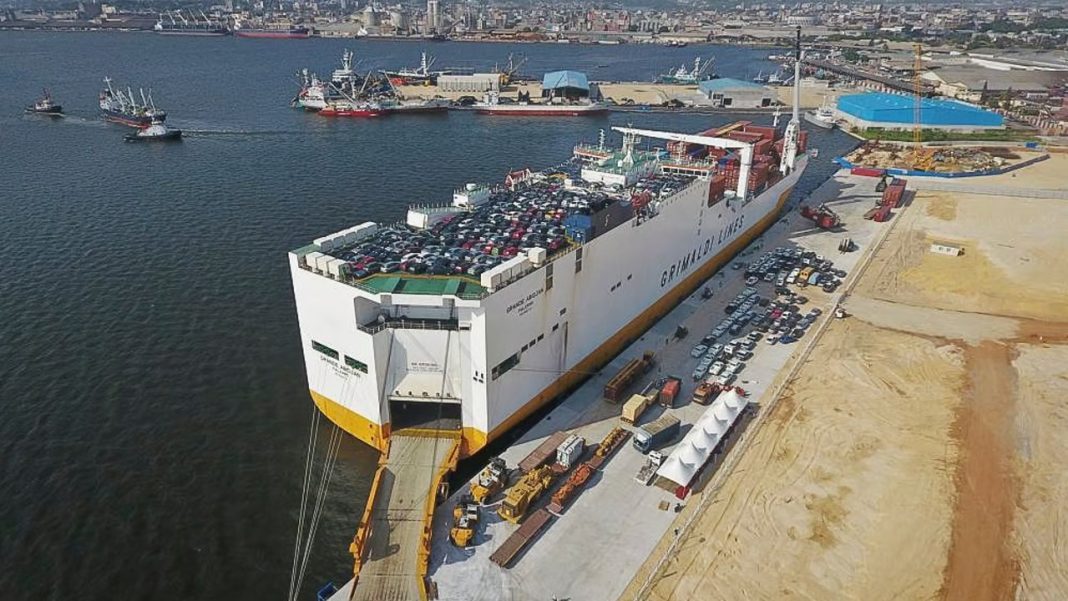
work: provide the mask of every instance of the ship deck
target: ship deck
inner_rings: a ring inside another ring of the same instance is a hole
[[[429,430],[418,435],[395,434],[391,437],[389,453],[376,476],[366,520],[366,539],[362,546],[357,585],[350,599],[354,601],[405,601],[425,598],[422,592],[429,519],[440,478],[455,465],[459,438],[443,432],[436,435]]]
[[[625,187],[584,182],[580,176],[584,161],[573,159],[535,174],[514,189],[496,187],[486,202],[474,208],[428,209],[448,214],[430,227],[421,229],[404,224],[388,225],[364,240],[323,251],[327,255],[346,261],[349,272],[338,279],[373,292],[401,292],[413,294],[454,295],[464,298],[479,298],[484,292],[478,280],[480,274],[531,248],[545,248],[550,259],[564,253],[574,245],[574,231],[569,229],[568,218],[578,215],[590,216],[590,229],[584,233],[584,242],[604,233],[649,209],[644,205],[634,208],[632,195],[639,193],[653,201],[670,196],[684,189],[702,172],[698,170],[691,173],[655,173]],[[662,151],[641,151],[641,160],[654,160],[662,155]],[[315,247],[307,247],[297,252],[309,252]],[[605,166],[604,171],[613,171],[615,167]]]

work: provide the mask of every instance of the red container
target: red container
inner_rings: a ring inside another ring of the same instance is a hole
[[[760,155],[768,155],[772,149],[774,142],[769,139],[762,139],[754,145],[754,153],[759,156]]]
[[[745,126],[744,131],[747,133],[759,134],[763,140],[772,141],[776,139],[778,132],[776,129],[770,126],[750,125]]]
[[[729,133],[726,137],[734,140],[751,143],[755,143],[761,140],[762,136],[759,134],[755,134],[738,131],[734,131]]]
[[[802,130],[799,136],[798,153],[802,153],[806,152],[807,147],[808,135],[808,131]]]
[[[866,167],[855,167],[857,166],[851,168],[850,173],[854,175],[870,177],[882,177],[886,172],[882,169]]]

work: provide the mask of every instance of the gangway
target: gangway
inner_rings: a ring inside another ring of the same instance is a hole
[[[387,452],[381,459],[373,482],[367,507],[351,547],[355,560],[354,588],[347,586],[341,590],[346,596],[333,598],[357,601],[409,601],[427,599],[425,580],[432,528],[432,518],[438,490],[445,476],[456,467],[461,433],[457,430],[410,429],[396,432],[391,436]]]

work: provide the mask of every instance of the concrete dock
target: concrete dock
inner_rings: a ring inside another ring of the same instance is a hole
[[[437,509],[428,575],[441,600],[544,600],[552,597],[578,599],[617,599],[675,522],[677,497],[662,488],[641,485],[633,479],[646,457],[627,444],[595,475],[574,504],[552,522],[506,570],[490,562],[489,556],[518,528],[496,516],[496,503],[486,507],[472,547],[458,550],[447,540],[454,497]],[[601,392],[606,381],[627,361],[650,349],[657,352],[657,368],[646,380],[669,374],[682,378],[684,385],[672,413],[683,421],[683,433],[708,408],[689,401],[693,388],[692,372],[697,361],[690,356],[691,348],[725,316],[723,306],[745,287],[743,272],[727,266],[706,284],[715,291],[713,299],[704,301],[697,294],[686,300],[522,437],[518,443],[501,454],[512,467],[551,433],[567,428],[594,444],[619,423],[620,406],[604,402]],[[876,180],[840,172],[812,194],[805,204],[826,203],[841,215],[844,224],[838,231],[817,231],[793,209],[733,261],[746,261],[778,246],[801,247],[824,255],[851,274],[877,236],[889,225],[865,220],[861,215],[874,204]],[[771,346],[761,342],[737,382],[760,404],[796,351],[804,345],[804,339],[797,344]],[[806,308],[821,307],[827,320],[841,293],[828,294],[811,287],[803,293],[811,299]],[[749,429],[759,428],[763,412],[759,406],[755,417],[734,432],[728,446],[733,448]],[[838,243],[847,236],[861,248],[858,252],[839,254]],[[716,473],[720,465],[707,466],[695,489],[700,490]],[[664,410],[654,406],[642,416],[640,423],[652,421]],[[686,326],[691,334],[681,341],[672,338],[678,325]],[[772,296],[771,285],[763,282],[756,287],[761,295]],[[729,465],[732,451],[713,459]],[[536,506],[548,502],[547,494]]]

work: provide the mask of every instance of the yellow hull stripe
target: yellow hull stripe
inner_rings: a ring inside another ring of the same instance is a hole
[[[609,362],[631,342],[636,339],[717,271],[733,256],[769,227],[776,220],[793,188],[789,188],[780,195],[775,209],[639,315],[623,327],[596,349],[488,433],[472,427],[463,427],[460,458],[472,455],[503,434],[551,400],[577,387],[593,372]],[[384,453],[390,433],[390,424],[378,425],[324,396],[312,391],[312,396],[316,404],[327,417],[348,433]]]

